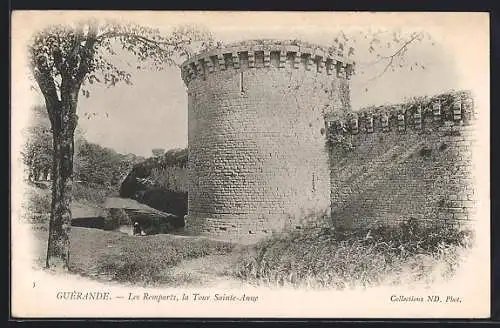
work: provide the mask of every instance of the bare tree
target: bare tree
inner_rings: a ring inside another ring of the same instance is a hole
[[[70,207],[72,196],[74,141],[74,134],[78,121],[77,110],[79,94],[89,96],[88,84],[101,83],[108,86],[112,86],[121,81],[131,84],[131,72],[118,67],[112,57],[128,55],[138,63],[137,69],[143,68],[142,64],[157,69],[162,69],[170,65],[176,65],[182,57],[190,56],[194,45],[205,47],[213,41],[208,33],[189,26],[183,26],[167,34],[161,33],[158,29],[132,24],[125,24],[116,22],[91,20],[72,24],[50,26],[35,34],[29,48],[29,53],[32,73],[43,96],[49,117],[53,141],[52,164],[52,198],[46,266],[65,270],[69,268],[70,247],[69,235],[71,224],[71,211]]]

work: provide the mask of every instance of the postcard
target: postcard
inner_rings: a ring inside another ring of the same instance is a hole
[[[148,318],[489,318],[490,307],[489,84],[489,17],[487,13],[363,12],[14,11],[12,15],[11,108],[11,315],[16,318]]]

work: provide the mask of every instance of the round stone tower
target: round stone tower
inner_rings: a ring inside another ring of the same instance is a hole
[[[236,43],[198,54],[182,64],[182,77],[188,89],[188,124],[189,170],[188,215],[186,219],[186,230],[214,238],[244,242],[251,242],[275,232],[329,225],[330,193],[330,176],[328,152],[326,146],[325,119],[333,112],[349,106],[349,80],[354,65],[340,51],[333,54],[318,46],[297,41],[258,40]]]

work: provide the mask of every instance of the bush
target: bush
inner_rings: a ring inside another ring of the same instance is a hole
[[[136,164],[124,180],[121,185],[119,193],[120,197],[131,198],[163,212],[170,213],[182,218],[187,214],[187,200],[188,178],[187,163],[188,149],[174,149],[166,152],[163,157],[149,158],[140,163]]]
[[[51,197],[50,190],[45,188],[33,187],[30,186],[23,198],[22,203],[23,212],[22,215],[23,220],[26,220],[32,223],[45,223],[49,221],[50,214],[51,208]]]
[[[104,203],[105,199],[110,196],[118,192],[108,188],[96,184],[80,183],[75,182],[73,185],[73,199],[80,201],[86,201],[92,204],[100,206]]]
[[[433,268],[444,263],[444,270],[440,273],[442,277],[450,277],[458,266],[458,249],[471,247],[473,233],[450,227],[424,227],[411,221],[392,228],[381,228],[369,231],[361,229],[354,231],[329,230],[297,232],[269,239],[248,248],[240,256],[235,271],[237,277],[259,283],[282,286],[287,285],[298,287],[303,286],[320,288],[324,287],[341,289],[354,286],[361,286],[365,287],[385,283],[400,283],[402,279],[407,279],[410,283],[421,280],[435,279],[432,272]]]
[[[50,213],[51,209],[51,196],[50,192],[45,192],[37,190],[31,190],[27,196],[27,201],[24,205],[31,211],[35,213]]]
[[[151,179],[155,185],[170,191],[179,192],[185,192],[188,188],[188,178],[187,169],[184,167],[174,167],[169,166],[165,167],[156,167],[152,168],[150,176]]]

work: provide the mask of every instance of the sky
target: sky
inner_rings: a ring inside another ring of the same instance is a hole
[[[90,98],[80,97],[79,103],[80,127],[88,140],[116,150],[122,153],[132,153],[143,156],[150,156],[152,148],[182,148],[187,146],[187,90],[180,77],[180,71],[176,68],[168,68],[161,71],[141,71],[131,70],[133,85],[120,84],[112,88],[94,87],[90,90]],[[429,95],[464,87],[460,75],[460,63],[456,63],[454,51],[447,51],[445,34],[433,33],[429,27],[430,39],[410,45],[406,58],[409,63],[417,62],[426,68],[409,71],[409,64],[394,72],[389,71],[380,77],[370,82],[371,78],[378,75],[384,67],[384,61],[378,65],[367,65],[363,63],[374,61],[374,57],[367,52],[368,44],[361,38],[354,44],[357,73],[351,80],[351,98],[353,109],[358,109],[364,106],[385,104],[403,101],[405,97]],[[285,27],[284,23],[261,26],[256,25],[218,24],[205,22],[204,26],[213,33],[216,39],[228,43],[241,40],[266,38],[287,39],[298,39],[323,45],[329,45],[340,29],[346,30],[345,26],[334,25],[330,26],[324,24],[312,29],[310,21],[302,23],[298,21],[292,26]],[[97,116],[91,119],[84,118],[84,112],[97,112]],[[361,26],[356,31],[368,28]],[[378,27],[372,24],[372,28]]]

